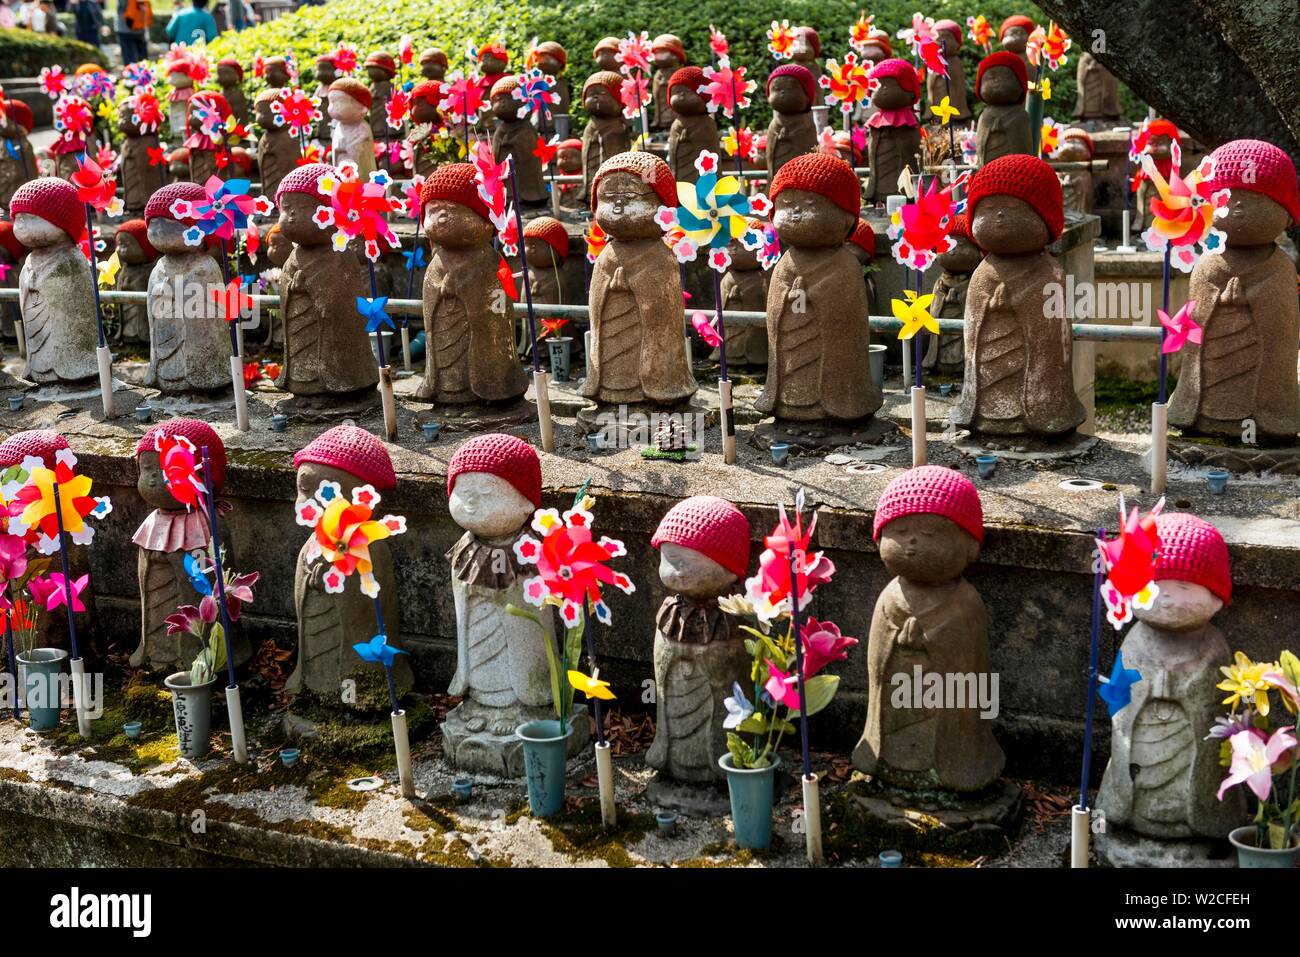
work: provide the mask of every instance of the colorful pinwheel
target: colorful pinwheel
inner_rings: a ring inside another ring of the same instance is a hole
[[[144,86],[152,86],[156,81],[156,76],[153,69],[147,62],[141,62],[124,66],[122,73],[123,83],[129,88],[134,89]]]
[[[896,36],[910,45],[913,57],[922,58],[924,44],[936,42],[935,21],[919,12],[915,12],[912,17],[911,26],[898,31]]]
[[[270,107],[275,125],[287,128],[291,135],[297,137],[312,130],[322,119],[319,100],[310,96],[304,91],[296,87],[289,87],[273,100]]]
[[[620,65],[620,71],[625,75],[636,73],[643,75],[650,73],[653,48],[647,31],[642,31],[638,34],[629,30],[628,37],[618,40],[618,51],[614,57]]]
[[[692,327],[706,345],[713,349],[721,346],[723,341],[722,336],[714,324],[715,320],[706,313],[701,311],[694,311],[691,317]]]
[[[779,237],[774,224],[755,220],[751,222],[751,227],[759,231],[762,236],[762,244],[758,251],[758,256],[761,267],[765,270],[769,270],[774,266],[781,256],[781,249]]]
[[[269,212],[269,201],[264,198],[256,200],[249,195],[250,181],[243,179],[222,180],[214,174],[203,186],[207,199],[200,201],[175,200],[168,211],[178,219],[195,219],[195,224],[184,231],[186,245],[201,246],[209,236],[225,241],[233,239],[236,233],[249,227],[249,217],[257,213],[265,214]]]
[[[93,127],[94,118],[89,105],[86,100],[74,94],[67,94],[55,102],[53,123],[55,130],[59,132],[64,144],[73,145],[76,150],[81,150],[81,145]]]
[[[1120,535],[1112,541],[1097,540],[1098,551],[1107,577],[1101,588],[1103,602],[1107,609],[1107,618],[1117,631],[1132,618],[1134,608],[1151,609],[1159,590],[1154,580],[1156,562],[1160,545],[1156,520],[1164,505],[1164,498],[1160,499],[1147,515],[1140,517],[1136,506],[1126,517],[1124,500],[1121,494],[1120,503]]]
[[[170,494],[188,509],[203,505],[206,493],[205,484],[201,475],[203,465],[198,450],[190,439],[182,435],[171,435],[159,430],[155,435],[154,447],[159,456],[159,461],[164,481]]]
[[[87,99],[102,98],[111,98],[115,91],[115,82],[112,76],[102,69],[89,72],[74,77],[74,87],[78,93]]]
[[[594,264],[608,242],[608,238],[604,231],[593,218],[584,237],[586,248],[586,255],[588,262]]]
[[[341,42],[333,55],[336,71],[345,76],[349,76],[356,70],[358,63],[357,49],[353,44]]]
[[[68,75],[64,72],[62,66],[56,65],[42,68],[39,75],[39,80],[42,91],[52,99],[57,99],[67,91],[68,85]]]
[[[142,133],[155,133],[159,131],[164,120],[159,100],[151,86],[136,87],[136,89],[127,102],[130,110],[132,122],[137,125]]]
[[[852,49],[860,54],[865,52],[873,28],[874,16],[865,15],[865,12],[860,12],[859,17],[850,27],[849,42]]]
[[[254,300],[245,290],[242,278],[237,277],[230,280],[225,287],[210,289],[210,295],[216,305],[223,310],[225,322],[232,323],[242,321],[254,306]]]
[[[95,161],[84,155],[77,159],[78,169],[70,175],[70,180],[76,188],[78,199],[98,211],[106,213],[111,216],[120,216],[124,208],[123,200],[116,196],[116,179]]]
[[[1063,144],[1062,139],[1064,128],[1056,121],[1049,117],[1043,117],[1040,138],[1040,152],[1043,157],[1053,157],[1059,153]]]
[[[990,47],[992,36],[992,29],[986,18],[982,15],[968,17],[966,21],[969,35],[974,44],[987,51]]]
[[[322,559],[329,564],[322,580],[326,593],[341,594],[348,577],[357,574],[362,593],[374,599],[379,594],[380,586],[374,575],[369,549],[370,544],[406,532],[406,519],[400,516],[386,515],[378,521],[372,517],[381,497],[371,484],[361,485],[352,491],[351,502],[343,496],[341,486],[337,482],[322,481],[314,496],[296,505],[296,522],[313,530],[305,552],[306,561],[310,564]]]
[[[1196,300],[1188,300],[1171,318],[1164,309],[1157,309],[1157,315],[1165,333],[1162,349],[1162,353],[1169,354],[1180,351],[1187,342],[1199,345],[1203,342],[1203,328],[1191,318],[1196,306]]]
[[[1030,35],[1026,44],[1026,56],[1030,63],[1041,69],[1042,63],[1054,71],[1067,63],[1066,53],[1071,47],[1072,41],[1058,25],[1051,23],[1047,32],[1038,26]]]
[[[772,20],[770,29],[767,31],[768,49],[776,60],[792,58],[791,49],[796,35],[790,26],[789,20],[776,21]]]
[[[733,128],[726,133],[721,142],[729,156],[739,156],[744,159],[753,162],[757,160],[759,151],[755,136],[752,130],[747,127]]]
[[[56,464],[53,470],[49,469],[39,457],[29,456],[22,462],[22,469],[27,475],[26,482],[12,497],[8,532],[23,537],[33,528],[38,532],[34,545],[41,554],[50,555],[60,548],[60,529],[54,496],[56,483],[59,491],[59,505],[62,515],[62,529],[75,544],[90,544],[95,530],[85,522],[87,518],[101,519],[112,511],[112,503],[108,496],[91,497],[92,481],[89,476],[78,475],[75,470],[77,459],[70,449],[61,449],[55,454]]]
[[[523,119],[533,115],[550,119],[552,106],[559,104],[560,98],[552,78],[539,68],[534,68],[517,75],[518,84],[512,91],[512,97],[521,102],[517,114],[518,118]]]
[[[1191,272],[1197,258],[1196,245],[1200,245],[1202,253],[1222,253],[1227,239],[1221,230],[1213,228],[1213,220],[1227,215],[1230,191],[1226,188],[1215,191],[1211,189],[1215,168],[1214,159],[1208,156],[1185,178],[1180,175],[1181,149],[1177,142],[1171,142],[1172,161],[1168,181],[1162,176],[1153,157],[1144,153],[1142,159],[1144,174],[1150,179],[1158,194],[1149,201],[1153,224],[1141,235],[1148,248],[1160,252],[1169,251],[1171,264],[1183,272]]]
[[[734,239],[739,239],[747,248],[758,249],[762,242],[762,236],[750,226],[750,217],[766,217],[771,211],[771,203],[764,194],[745,195],[743,182],[734,176],[718,176],[718,155],[702,150],[694,163],[700,178],[694,183],[679,182],[677,186],[679,206],[660,207],[655,218],[665,232],[675,227],[683,230],[684,238],[673,248],[680,261],[693,260],[700,249],[707,249],[710,268],[723,273],[732,262],[727,246]]]
[[[842,112],[847,115],[853,111],[856,106],[867,98],[869,94],[868,70],[858,61],[856,53],[850,52],[845,55],[843,65],[832,59],[827,59],[825,66],[825,72],[819,79],[819,84],[826,92],[826,103],[833,106],[838,103]]]
[[[903,205],[893,216],[886,235],[893,241],[892,251],[895,260],[906,267],[923,271],[929,267],[937,256],[954,248],[957,242],[950,235],[957,215],[965,210],[965,200],[954,200],[954,194],[969,178],[969,173],[964,173],[952,183],[939,189],[939,177],[932,178],[928,188],[915,202]]]
[[[950,97],[945,95],[938,104],[929,106],[932,114],[938,117],[942,126],[947,126],[954,117],[960,114],[960,110],[950,104]]]
[[[629,595],[635,591],[635,586],[627,574],[612,571],[605,563],[627,553],[622,542],[606,537],[595,540],[592,532],[593,514],[580,503],[562,515],[555,509],[539,509],[535,513],[530,527],[542,537],[541,541],[526,534],[517,539],[513,547],[516,558],[521,565],[535,565],[539,574],[523,581],[524,600],[535,606],[558,605],[565,627],[571,627],[581,622],[585,602],[590,601],[597,620],[608,626],[612,620],[610,610],[603,600],[601,585],[611,585]]]
[[[732,68],[727,58],[723,57],[718,62],[718,67],[705,66],[702,71],[707,82],[696,90],[705,100],[710,113],[721,111],[727,118],[734,118],[737,110],[746,109],[751,101],[749,96],[756,88],[756,81],[745,79],[745,67],[741,66]]]
[[[651,101],[651,91],[650,86],[639,74],[634,77],[624,77],[620,84],[620,101],[623,107],[623,114],[626,119],[633,119],[639,116],[642,109]]]
[[[358,238],[363,239],[365,256],[372,262],[377,262],[382,252],[380,239],[391,249],[400,248],[400,244],[385,216],[391,212],[399,212],[406,207],[404,200],[387,196],[391,178],[385,171],[372,170],[366,183],[359,179],[355,163],[345,162],[339,167],[323,175],[318,184],[319,192],[328,197],[328,204],[318,206],[312,219],[320,229],[335,228],[332,241],[335,251],[344,252],[350,242]]]
[[[504,233],[515,222],[511,207],[508,202],[509,158],[500,163],[496,162],[491,145],[483,140],[478,140],[475,145],[472,161],[475,168],[475,179],[479,196],[488,208],[490,220],[499,233]]]
[[[897,336],[901,340],[911,340],[917,332],[923,329],[935,335],[939,334],[940,330],[936,319],[931,315],[930,310],[933,294],[919,295],[915,290],[903,289],[904,299],[895,298],[891,300],[891,309],[894,315],[903,325]]]
[[[476,78],[457,70],[446,75],[438,108],[440,114],[453,124],[475,121],[486,105],[482,86]]]

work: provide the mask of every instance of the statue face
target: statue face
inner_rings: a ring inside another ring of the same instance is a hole
[[[1235,189],[1230,196],[1227,216],[1217,222],[1218,227],[1226,233],[1228,245],[1234,247],[1260,246],[1272,243],[1290,224],[1290,216],[1281,205],[1264,194],[1244,189]]]
[[[491,102],[491,114],[498,119],[507,121],[518,120],[518,110],[521,102],[516,100],[509,94],[503,94],[492,97]]]
[[[445,78],[446,68],[442,63],[435,61],[426,61],[421,63],[421,73],[424,78],[440,82]]]
[[[438,112],[434,105],[424,98],[419,98],[412,101],[411,110],[411,116],[414,123],[418,125],[423,124],[435,124],[438,120]]]
[[[554,249],[545,241],[536,237],[525,237],[524,242],[524,249],[530,268],[537,269],[551,270],[559,266]]]
[[[197,252],[201,250],[202,246],[190,246],[185,243],[184,233],[188,226],[169,218],[157,217],[149,221],[147,228],[147,236],[150,243],[161,254],[179,254]]]
[[[565,174],[575,174],[580,173],[582,168],[581,151],[577,149],[567,148],[557,151],[557,164],[561,172]]]
[[[543,54],[538,59],[537,63],[540,69],[549,76],[557,76],[564,70],[558,58],[549,54]]]
[[[1157,581],[1158,592],[1151,609],[1134,609],[1134,614],[1137,619],[1156,628],[1172,631],[1186,631],[1203,628],[1223,606],[1223,602],[1205,586],[1178,580],[1163,579]]]
[[[603,49],[596,52],[594,56],[594,61],[597,69],[604,71],[618,72],[620,65],[616,57],[617,51],[608,49]]]
[[[423,212],[423,225],[426,236],[434,245],[448,248],[463,249],[490,243],[494,232],[492,224],[469,208],[449,200],[433,200],[425,205]]]
[[[732,259],[731,269],[738,271],[754,271],[760,268],[757,250],[747,249],[739,240],[734,240],[727,245]]]
[[[265,74],[266,80],[268,85],[274,87],[283,87],[288,85],[290,81],[289,73],[286,67],[277,64],[267,67]]]
[[[663,232],[654,218],[660,204],[659,198],[650,185],[634,174],[617,170],[601,177],[597,187],[597,205],[594,216],[597,223],[611,237],[618,240],[656,238]]]
[[[901,109],[910,106],[914,101],[913,94],[904,89],[895,77],[882,77],[875,92],[871,97],[871,101],[878,109],[887,110]]]
[[[607,87],[602,84],[594,84],[586,88],[583,94],[583,106],[587,113],[594,117],[615,117],[621,112],[621,106]]]
[[[652,61],[655,68],[659,70],[674,70],[683,65],[681,60],[671,51],[663,49],[653,51]]]
[[[458,475],[447,503],[452,518],[461,527],[481,538],[498,539],[519,531],[528,521],[534,510],[533,504],[503,478],[489,473],[473,472]]]
[[[1088,161],[1089,157],[1087,145],[1083,141],[1076,139],[1065,139],[1054,158],[1061,161],[1080,162]]]
[[[879,46],[875,44],[870,44],[865,48],[865,52],[862,55],[863,60],[873,65],[881,62],[886,58],[885,51]]]
[[[1162,134],[1151,138],[1149,142],[1148,150],[1153,157],[1164,160],[1171,158],[1171,146],[1172,140],[1170,136],[1166,134]]]
[[[1003,195],[994,195],[979,202],[971,226],[972,233],[977,244],[987,252],[1009,255],[1041,252],[1050,240],[1046,224],[1028,204],[1019,198]]]
[[[797,33],[792,43],[789,51],[793,60],[806,65],[812,63],[815,58],[815,52],[810,39],[804,33]]]
[[[1016,104],[1023,99],[1024,94],[1017,76],[1009,67],[999,66],[986,71],[979,85],[978,96],[986,103],[995,105]]]
[[[769,104],[775,112],[786,113],[800,113],[807,112],[810,108],[811,104],[803,88],[794,77],[786,76],[781,76],[776,78],[771,82],[768,93]]]
[[[803,248],[832,248],[842,245],[854,223],[854,217],[820,194],[804,190],[784,189],[777,196],[773,221],[782,245]]]
[[[480,63],[481,72],[485,74],[495,74],[504,72],[507,62],[489,53],[482,56]]]
[[[140,125],[132,119],[132,111],[125,103],[118,109],[118,128],[124,135],[132,137],[140,136]],[[0,128],[6,136],[12,135],[10,123],[4,123]]]
[[[317,63],[315,70],[315,75],[318,83],[327,86],[335,81],[338,77],[337,71],[334,65],[329,63]]]
[[[185,506],[175,499],[167,488],[161,467],[159,452],[147,450],[140,454],[137,461],[139,473],[137,484],[137,489],[145,504],[156,509],[182,510]]]
[[[43,248],[71,244],[72,238],[61,229],[35,214],[21,213],[14,218],[14,235],[19,242],[30,248]]]
[[[328,92],[328,114],[330,118],[346,124],[360,122],[367,114],[367,108],[347,93],[342,90]]]
[[[217,76],[218,84],[222,86],[233,86],[239,84],[240,80],[237,72],[233,67],[227,66],[218,66],[217,71]]]
[[[957,273],[968,273],[973,271],[978,265],[982,259],[982,255],[978,248],[971,242],[961,237],[955,237],[957,245],[947,253],[939,255],[938,260],[941,267],[947,271]]]
[[[1025,52],[1028,36],[1027,30],[1020,26],[1014,26],[1009,29],[1000,41],[1003,49],[1020,55]]]
[[[313,194],[299,193],[285,193],[280,201],[279,223],[281,232],[286,239],[296,245],[315,246],[325,245],[331,242],[330,233],[317,227],[312,218],[321,200]]]
[[[300,505],[314,497],[322,481],[335,482],[339,484],[343,496],[350,499],[352,492],[363,483],[359,478],[339,468],[306,461],[296,471],[296,504]]]
[[[270,131],[276,129],[272,107],[274,99],[270,97],[266,98],[260,97],[254,101],[253,111],[256,122],[263,130]]]
[[[293,245],[291,241],[285,237],[282,228],[269,231],[266,238],[266,253],[269,260],[275,267],[283,267],[292,251]]]
[[[946,517],[933,514],[911,514],[891,521],[882,529],[879,545],[881,559],[891,574],[919,583],[938,583],[954,580],[978,556],[979,545],[974,538]]]
[[[189,88],[193,86],[193,80],[189,75],[182,72],[172,72],[168,74],[168,84],[174,88]]]
[[[670,591],[698,600],[704,600],[725,594],[737,580],[737,576],[701,552],[670,542],[665,542],[660,547],[659,574],[662,582]]]
[[[146,259],[142,247],[133,234],[119,230],[116,236],[116,249],[120,260],[125,263],[132,264],[144,263]]]
[[[391,81],[392,75],[384,68],[376,66],[366,66],[366,73],[372,83],[385,82]]]
[[[674,112],[680,115],[701,115],[707,112],[707,108],[701,96],[695,91],[686,86],[678,84],[672,88],[669,99],[670,105]]]

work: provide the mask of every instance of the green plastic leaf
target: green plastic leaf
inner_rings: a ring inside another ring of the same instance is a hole
[[[835,696],[840,679],[837,675],[818,675],[804,682],[804,703],[806,707],[806,716],[810,717],[825,708]],[[791,711],[790,718],[797,718],[801,715],[801,711]]]
[[[1283,650],[1279,658],[1282,674],[1294,685],[1300,688],[1300,658],[1288,650]]]
[[[563,672],[562,666],[557,657],[555,648],[549,637],[544,635],[543,643],[546,651],[553,705],[557,719],[562,718],[561,704],[562,700],[561,693],[561,676]]]
[[[509,602],[506,607],[507,612],[512,615],[529,620],[541,627],[542,623],[540,617],[532,611],[513,604]]]
[[[740,769],[749,768],[753,765],[755,755],[752,747],[737,733],[729,732],[727,736],[728,749],[733,759],[733,766]]]

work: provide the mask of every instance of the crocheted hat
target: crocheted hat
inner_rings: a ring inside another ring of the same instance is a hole
[[[282,69],[288,73],[288,60],[283,56],[275,55],[264,59],[264,74],[269,72],[274,66]]]
[[[1047,226],[1051,241],[1056,241],[1064,227],[1063,200],[1060,184],[1053,169],[1041,159],[1025,154],[1011,154],[992,161],[976,172],[969,185],[967,215],[973,223],[979,201],[994,195],[1006,195],[1021,199],[1034,209]]]
[[[969,218],[967,213],[960,213],[954,217],[950,235],[964,239],[969,242],[973,242],[969,225]]]
[[[550,56],[559,61],[562,72],[567,66],[567,52],[561,44],[555,41],[543,41],[534,48],[537,56]]]
[[[226,57],[218,61],[218,67],[224,66],[235,70],[238,74],[238,78],[242,81],[244,77],[244,71],[242,65],[239,60],[233,57]]]
[[[513,99],[512,91],[520,87],[519,76],[515,74],[507,74],[495,82],[491,88],[489,98],[493,99],[502,96]]]
[[[880,498],[873,521],[873,540],[878,541],[885,526],[893,520],[912,514],[934,514],[946,517],[982,544],[984,536],[982,505],[977,491],[972,482],[959,472],[943,466],[927,465],[913,468],[891,481]]]
[[[561,261],[567,258],[569,250],[569,237],[563,224],[557,219],[547,216],[540,216],[529,222],[524,228],[524,238],[536,237],[547,243],[555,252]]]
[[[851,167],[841,159],[822,153],[810,153],[796,157],[785,164],[774,178],[770,195],[771,200],[775,201],[781,191],[787,188],[810,191],[825,196],[837,206],[857,218],[861,209],[861,185]]]
[[[1095,154],[1095,145],[1090,135],[1086,130],[1076,127],[1066,128],[1062,134],[1062,141],[1071,140],[1075,140],[1083,143],[1088,148],[1089,159],[1093,158]]]
[[[327,430],[293,456],[295,470],[306,463],[316,463],[340,469],[383,491],[396,487],[396,476],[388,451],[380,440],[362,428],[344,424]]]
[[[671,543],[700,552],[738,577],[744,577],[748,571],[751,543],[750,525],[744,515],[733,503],[711,495],[689,497],[677,503],[665,514],[651,540],[652,547],[659,548],[665,543]]]
[[[85,206],[78,200],[76,188],[66,180],[54,177],[42,177],[24,183],[14,193],[10,203],[10,215],[16,218],[20,214],[33,214],[66,232],[76,242],[85,234]]]
[[[662,50],[672,51],[684,65],[688,61],[682,40],[677,36],[670,34],[663,34],[654,38],[652,42],[652,52],[658,52]]]
[[[905,91],[911,93],[914,99],[919,95],[919,82],[915,67],[907,61],[899,58],[891,58],[882,61],[871,68],[868,76],[869,80],[879,81],[887,77],[893,77]]]
[[[382,69],[391,77],[396,75],[397,71],[397,66],[394,57],[389,53],[382,51],[376,51],[369,54],[364,61],[364,67],[376,67]]]
[[[821,51],[821,43],[820,38],[815,28],[808,26],[797,27],[795,31],[796,35],[804,37],[809,43],[812,48],[814,57],[820,57]]]
[[[24,101],[16,100],[4,100],[3,107],[15,123],[23,127],[29,133],[33,130],[34,120],[31,109]]]
[[[442,83],[432,80],[423,80],[415,85],[411,91],[411,100],[423,100],[436,109],[439,105],[442,97]]]
[[[205,90],[195,93],[186,104],[186,122],[188,127],[193,108],[198,105],[206,105],[217,110],[223,122],[231,116],[231,108],[225,97],[219,93]]]
[[[866,251],[871,258],[875,257],[876,243],[874,231],[868,222],[859,218],[848,240]]]
[[[480,47],[477,54],[477,60],[480,64],[489,56],[508,63],[509,55],[507,48],[504,43],[497,41]]]
[[[316,57],[315,61],[318,66],[327,64],[331,66],[336,66],[336,59],[333,53],[327,53]]]
[[[479,195],[475,178],[476,168],[470,163],[453,163],[437,167],[424,182],[421,192],[421,207],[435,200],[447,200],[463,205],[485,219],[489,218],[490,212],[488,207]]]
[[[449,64],[446,53],[442,50],[437,48],[429,48],[420,53],[419,62],[422,65],[426,63],[440,63],[446,68]]]
[[[581,140],[577,138],[571,138],[559,142],[557,145],[557,150],[581,150],[582,146]]]
[[[670,97],[674,86],[684,86],[694,91],[708,82],[701,68],[693,66],[685,66],[675,70],[669,81],[668,89]]]
[[[184,418],[174,418],[154,425],[146,431],[137,444],[135,451],[136,458],[146,451],[154,451],[156,438],[160,434],[171,436],[183,436],[192,442],[196,449],[195,461],[201,464],[203,447],[208,449],[212,483],[215,492],[220,492],[223,486],[227,468],[227,457],[224,444],[211,425],[196,419]]]
[[[144,218],[146,224],[156,218],[169,219],[183,223],[188,226],[198,221],[194,218],[178,219],[172,213],[170,208],[178,199],[193,203],[204,202],[207,196],[205,189],[197,183],[182,181],[162,187],[153,193],[145,205]]]
[[[778,77],[787,76],[793,77],[800,85],[804,91],[809,102],[809,110],[815,99],[816,82],[810,70],[801,64],[794,63],[782,65],[776,68],[769,74],[765,87],[765,93],[770,96],[771,83]]]
[[[15,262],[20,261],[29,250],[21,243],[17,239],[13,232],[13,223],[8,221],[0,221],[0,244],[10,255]]]
[[[346,94],[368,109],[372,106],[373,99],[368,87],[360,81],[352,77],[341,77],[331,83],[328,92],[341,92]]]
[[[1230,602],[1232,586],[1228,548],[1220,532],[1206,521],[1187,513],[1166,513],[1157,516],[1156,525],[1160,545],[1156,563],[1155,580],[1170,579],[1202,585],[1222,600],[1226,606]]]
[[[542,481],[540,460],[534,448],[523,440],[513,436],[498,433],[478,436],[463,443],[454,454],[448,467],[447,494],[451,496],[458,475],[469,473],[483,473],[495,475],[505,480],[537,508],[541,507]]]
[[[1024,29],[1028,33],[1032,33],[1035,28],[1035,24],[1032,19],[1024,15],[1017,14],[1010,16],[1003,21],[999,29],[998,37],[1000,41],[1010,29],[1018,26]]]
[[[1246,190],[1261,193],[1281,205],[1289,214],[1292,226],[1300,225],[1300,188],[1294,163],[1288,154],[1276,146],[1260,140],[1240,139],[1223,144],[1211,154],[1216,166],[1211,188],[1217,190],[1225,188]]]
[[[60,433],[50,430],[31,430],[15,433],[0,444],[0,469],[20,464],[27,456],[35,456],[41,458],[47,468],[53,469],[55,465],[55,455],[59,450],[70,448],[69,443]]]
[[[865,46],[875,46],[882,50],[887,58],[892,56],[892,47],[890,38],[887,32],[873,28],[869,33],[867,40],[864,43]]]
[[[618,171],[627,172],[650,184],[659,198],[665,206],[675,206],[677,202],[677,192],[676,183],[672,172],[665,161],[648,151],[629,151],[614,156],[604,161],[598,169],[591,185],[591,200],[593,211],[597,203],[597,187],[602,176]]]
[[[315,197],[323,202],[327,199],[320,191],[319,182],[322,176],[334,172],[334,168],[326,164],[318,163],[308,163],[293,169],[284,177],[276,191],[275,200],[278,207],[282,196],[289,193],[301,193]]]
[[[1027,92],[1028,82],[1026,68],[1023,61],[1015,54],[1009,51],[997,51],[983,58],[978,65],[975,85],[975,96],[980,97],[980,85],[987,70],[999,67],[1006,67],[1012,70],[1018,81],[1021,88],[1021,96],[1022,102]]]
[[[949,19],[943,19],[935,22],[934,27],[935,31],[948,31],[956,40],[958,46],[961,46],[963,39],[963,32],[962,28],[956,21]]]
[[[148,240],[147,233],[147,223],[142,219],[131,219],[119,225],[115,236],[129,235],[134,238],[146,255],[151,259],[155,259],[159,256],[157,251]],[[0,225],[1,230],[4,225]]]
[[[1171,141],[1181,143],[1181,135],[1175,123],[1163,118],[1158,118],[1147,124],[1147,132],[1149,141],[1158,136],[1170,137]]]
[[[621,90],[622,78],[619,74],[612,71],[599,71],[589,76],[583,85],[583,95],[593,85],[604,86],[611,94],[617,102],[621,102]]]
[[[598,52],[602,50],[609,50],[615,52],[619,51],[619,39],[611,36],[603,38],[596,43],[593,49],[593,60]]]

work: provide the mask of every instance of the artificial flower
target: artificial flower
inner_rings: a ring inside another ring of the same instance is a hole
[[[75,580],[69,580],[61,573],[51,573],[47,576],[31,578],[27,586],[34,601],[48,611],[52,611],[61,606],[69,607],[73,612],[85,612],[86,608],[81,599],[82,594],[88,585],[90,575],[84,574]]]
[[[842,635],[838,626],[829,621],[821,622],[811,616],[807,621],[802,623],[800,633],[803,646],[803,673],[805,680],[813,676],[828,664],[847,659],[850,648],[858,644],[858,639]]]
[[[783,705],[793,711],[798,711],[801,705],[798,689],[798,679],[796,675],[787,673],[776,666],[770,658],[767,662],[769,678],[764,685],[764,690],[774,703]]]
[[[1220,802],[1228,788],[1244,782],[1261,802],[1267,801],[1272,791],[1273,775],[1281,770],[1276,767],[1297,745],[1297,739],[1291,733],[1292,725],[1275,730],[1266,740],[1262,731],[1255,729],[1239,731],[1229,739],[1232,754],[1228,777],[1221,783],[1217,795]]]
[[[1266,677],[1278,667],[1275,663],[1256,663],[1239,651],[1234,655],[1234,664],[1219,668],[1226,679],[1215,686],[1219,689],[1231,693],[1221,702],[1235,711],[1239,703],[1252,708],[1262,716],[1267,717],[1270,709],[1269,691],[1271,686]]]
[[[733,682],[732,696],[724,698],[724,706],[727,711],[727,716],[724,720],[723,727],[729,730],[737,728],[754,713],[754,705],[749,702],[738,682]]]
[[[760,622],[769,622],[790,613],[790,597],[792,589],[789,555],[794,551],[798,602],[799,609],[806,607],[817,587],[830,581],[835,569],[833,563],[821,552],[809,552],[808,547],[816,526],[816,513],[805,530],[802,520],[804,495],[801,489],[796,498],[794,523],[789,522],[783,502],[779,508],[779,519],[776,527],[765,539],[765,550],[760,554],[758,574],[746,580],[745,597]]]

